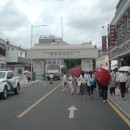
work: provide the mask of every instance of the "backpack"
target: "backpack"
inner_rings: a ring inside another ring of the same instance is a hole
[[[90,79],[90,84],[93,85],[94,85],[94,80],[92,79]]]

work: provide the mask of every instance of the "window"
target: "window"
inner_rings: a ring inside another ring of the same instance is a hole
[[[51,60],[48,60],[48,64],[51,64]]]
[[[118,27],[117,31],[118,29],[118,39],[121,39],[121,25],[119,23]]]
[[[22,57],[22,52],[20,52],[20,57]]]
[[[60,60],[57,60],[57,64],[60,64]]]
[[[9,79],[14,77],[12,76],[14,76],[12,72],[8,72],[7,77]]]
[[[0,78],[5,78],[6,74],[5,72],[0,72]]]
[[[123,21],[121,25],[121,36],[124,36],[125,34],[124,21]]]
[[[54,60],[52,60],[52,64],[56,64],[56,61]]]
[[[18,69],[18,74],[22,74],[22,69]]]
[[[127,32],[130,32],[130,18],[127,14],[126,20],[127,18],[127,26],[126,24],[127,28]]]

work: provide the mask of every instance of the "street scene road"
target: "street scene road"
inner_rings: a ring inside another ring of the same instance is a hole
[[[39,81],[29,85],[22,86],[20,94],[16,96],[12,94],[10,94],[7,100],[0,100],[0,109],[1,107],[0,116],[0,124],[1,130],[41,130],[77,130],[97,130],[95,129],[102,130],[129,130],[129,128],[126,124],[119,116],[111,107],[108,103],[103,103],[96,90],[94,90],[94,95],[89,97],[87,94],[84,99],[79,96],[78,94],[71,95],[70,91],[60,91],[62,90],[61,83],[60,81],[56,81],[51,84],[47,81]]]
[[[130,0],[109,0],[108,2],[101,0],[77,0],[73,1],[65,0],[24,0],[20,1],[16,0],[0,0],[0,15],[2,19],[0,22],[0,100],[0,130],[82,130],[130,130]]]

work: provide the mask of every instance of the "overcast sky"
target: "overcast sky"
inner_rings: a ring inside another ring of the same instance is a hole
[[[106,35],[107,29],[106,27],[102,30],[102,26],[107,26],[111,21],[114,16],[115,12],[116,6],[119,0],[108,0],[110,1],[102,0],[0,0],[0,38],[4,39],[4,40],[8,39],[11,43],[18,45],[20,45],[25,48],[30,48],[31,46],[31,23],[35,26],[40,25],[45,25],[47,26],[37,27],[33,28],[33,45],[38,42],[40,35],[55,35],[56,37],[60,37],[62,36],[61,25],[61,18],[62,16],[63,37],[64,41],[65,41],[70,44],[82,44],[80,43],[85,42],[92,41],[92,45],[97,45],[99,48],[101,45],[101,37],[102,35]]]

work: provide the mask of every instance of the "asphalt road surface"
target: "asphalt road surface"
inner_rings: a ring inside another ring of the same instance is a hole
[[[78,95],[71,95],[69,91],[65,91],[63,92],[61,91],[62,89],[60,85],[59,86],[60,82],[54,82],[51,86],[48,81],[44,82],[40,81],[31,85],[22,87],[19,95],[15,95],[11,94],[6,100],[0,100],[0,130],[128,130],[130,129],[120,117],[115,112],[108,103],[103,103],[101,98],[99,98],[97,92],[95,91],[93,96],[89,97],[88,94],[85,99],[83,99]]]

